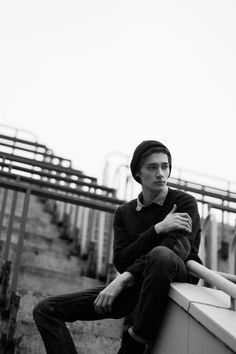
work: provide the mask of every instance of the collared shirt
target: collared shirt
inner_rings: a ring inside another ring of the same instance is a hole
[[[144,205],[141,201],[142,196],[142,192],[138,195],[137,200],[137,204],[136,211],[139,211],[151,204],[153,203],[158,205],[162,206],[165,200],[168,193],[168,186],[166,186],[151,202],[146,205]]]

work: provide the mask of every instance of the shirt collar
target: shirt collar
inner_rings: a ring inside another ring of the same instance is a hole
[[[155,204],[162,206],[165,200],[168,193],[168,188],[166,185],[165,189],[160,192],[149,204],[145,205],[141,202],[142,194],[142,192],[138,195],[137,200],[137,204],[136,211],[139,211],[148,206],[154,203]]]

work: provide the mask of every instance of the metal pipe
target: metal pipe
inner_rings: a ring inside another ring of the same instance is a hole
[[[3,223],[5,211],[6,204],[8,192],[8,189],[5,189],[4,192],[3,196],[2,205],[0,217],[0,237],[1,239],[1,235],[3,227]]]
[[[3,262],[7,260],[8,260],[9,251],[11,242],[12,231],[13,229],[14,220],[15,212],[17,201],[18,192],[14,190],[13,195],[11,210],[9,221],[7,234],[6,236],[6,240],[4,246],[3,252],[2,259]]]
[[[234,274],[226,273],[224,272],[216,271],[216,273],[228,280],[236,284],[236,275]]]
[[[222,290],[232,298],[231,304],[235,303],[236,297],[236,285],[234,284],[230,281],[222,277],[222,276],[211,270],[193,260],[189,260],[188,262],[187,260],[186,266],[188,270],[194,273],[199,277],[203,279],[217,288],[217,289]],[[234,306],[231,306],[232,311],[234,308]]]
[[[236,249],[236,232],[234,232],[233,236],[229,245],[229,249],[228,264],[228,269],[229,273],[235,273],[236,267]]]
[[[17,247],[16,251],[15,262],[13,271],[12,280],[10,288],[10,292],[14,292],[16,291],[18,276],[20,268],[20,264],[21,256],[23,245],[25,231],[29,206],[31,192],[31,188],[29,187],[28,187],[25,194],[23,209],[19,235]]]
[[[104,244],[105,227],[106,219],[106,213],[104,212],[99,212],[98,215],[98,229],[97,248],[97,276],[98,278],[101,274],[102,275],[103,266],[103,262]]]

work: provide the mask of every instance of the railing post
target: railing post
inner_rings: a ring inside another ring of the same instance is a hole
[[[9,286],[11,267],[11,263],[10,261],[6,261],[2,264],[1,271],[1,277],[0,281],[1,285],[0,300],[0,307],[1,311],[6,307],[7,301],[7,295]]]
[[[8,192],[8,189],[4,189],[4,191],[2,203],[0,218],[0,239],[1,237],[3,226],[4,216],[5,212],[6,204]]]
[[[236,222],[235,224],[235,231],[232,238],[231,242],[229,246],[228,264],[228,272],[232,274],[235,274],[236,272],[236,238]]]
[[[206,246],[205,253],[206,257],[205,258],[205,262],[206,266],[213,270],[217,270],[217,263],[218,239],[218,235],[217,224],[215,216],[211,214],[209,214],[206,220],[206,222],[204,226],[204,232],[203,232],[205,240],[205,248]]]
[[[82,258],[87,255],[87,233],[89,218],[89,209],[87,208],[83,208],[83,219],[81,229],[81,242],[80,255]]]
[[[236,299],[235,299],[231,296],[230,298],[231,304],[230,308],[232,311],[236,311]]]
[[[117,272],[114,266],[113,261],[113,249],[114,231],[112,226],[113,224],[112,214],[111,217],[109,214],[110,218],[110,224],[108,230],[110,230],[110,232],[108,234],[107,245],[106,260],[105,262],[107,271],[106,278],[106,282],[107,284],[115,278],[117,274]]]
[[[204,220],[202,222],[202,228],[201,241],[199,251],[199,255],[203,262],[203,264],[206,264],[207,262],[207,256],[206,252],[207,242],[207,235],[209,231],[210,215],[211,217],[210,211],[210,207],[208,210],[208,214]]]
[[[20,263],[22,250],[23,246],[25,230],[26,226],[28,212],[30,199],[31,191],[31,187],[28,187],[25,194],[24,204],[23,207],[22,216],[19,234],[17,247],[16,251],[15,262],[13,272],[12,280],[10,288],[11,293],[16,291],[18,276],[20,268]]]
[[[8,227],[6,238],[3,251],[2,257],[2,261],[4,262],[8,260],[9,251],[10,247],[12,234],[13,226],[14,222],[15,212],[17,201],[18,192],[14,190],[13,195],[12,204],[11,209]],[[18,183],[20,179],[19,175],[16,180],[16,183]]]
[[[80,231],[78,225],[80,210],[79,206],[77,205],[75,205],[74,208],[74,217],[72,233],[72,246],[70,252],[71,255],[78,255],[79,253],[79,233]]]
[[[104,248],[104,239],[105,229],[105,225],[106,217],[105,219],[106,213],[104,212],[100,212],[98,215],[98,237],[97,244],[98,242],[97,251],[97,276],[98,278],[102,276],[102,272],[103,264],[102,264]]]
[[[88,241],[89,245],[88,256],[86,274],[87,276],[94,277],[96,276],[97,262],[97,241],[96,237],[97,225],[97,217],[98,211],[96,210],[90,210],[90,218],[91,222],[90,225],[91,229],[90,229]]]

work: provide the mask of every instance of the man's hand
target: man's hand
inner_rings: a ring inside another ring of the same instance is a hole
[[[116,297],[121,293],[124,288],[131,286],[134,282],[134,278],[132,274],[128,272],[124,272],[116,277],[107,287],[100,292],[94,302],[94,306],[95,310],[98,314],[106,314],[112,311],[112,305]]]
[[[192,220],[188,213],[175,213],[177,207],[175,203],[170,213],[166,216],[164,220],[154,226],[157,233],[167,233],[174,230],[180,229],[186,231],[190,233],[192,230]]]

